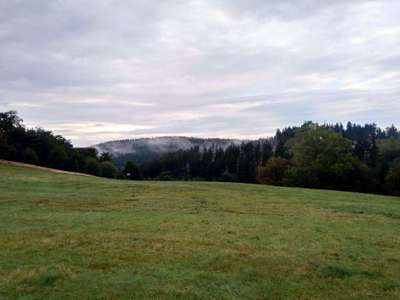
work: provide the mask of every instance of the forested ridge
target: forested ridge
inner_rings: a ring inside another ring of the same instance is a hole
[[[217,146],[224,149],[233,143],[238,144],[244,141],[233,139],[207,138],[176,136],[162,136],[160,137],[154,137],[131,139],[116,140],[100,143],[93,146],[100,152],[108,152],[112,154],[114,163],[119,167],[123,167],[126,161],[132,161],[139,164],[160,158],[164,154],[174,152],[180,150],[188,150],[197,146],[201,149],[210,148]]]
[[[400,195],[400,133],[394,125],[383,130],[375,124],[360,125],[349,122],[345,124],[320,124],[306,121],[302,126],[288,127],[277,131],[274,137],[230,145],[224,148],[215,145],[208,148],[194,147],[190,149],[167,153],[156,159],[139,164],[133,161],[126,161],[125,166],[119,169],[114,164],[110,153],[99,153],[93,148],[76,148],[65,138],[43,129],[26,129],[15,111],[0,113],[0,158],[30,163],[64,170],[82,172],[104,177],[139,180],[144,179],[171,180],[193,180],[222,181],[267,184],[378,193]]]

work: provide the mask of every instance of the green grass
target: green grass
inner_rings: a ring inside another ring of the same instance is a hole
[[[400,198],[339,192],[224,183],[148,182],[132,182],[52,173],[47,171],[0,165],[0,299],[351,299],[400,299]]]

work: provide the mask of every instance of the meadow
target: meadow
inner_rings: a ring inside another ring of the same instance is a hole
[[[400,299],[400,198],[354,193],[229,183],[134,181],[108,179],[55,172],[0,163],[0,299]]]

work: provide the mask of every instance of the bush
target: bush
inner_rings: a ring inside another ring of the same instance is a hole
[[[370,184],[368,166],[356,157],[352,155],[352,142],[330,129],[322,127],[317,124],[308,123],[304,125],[296,132],[294,137],[287,142],[292,157],[291,166],[287,173],[285,184],[293,186],[316,188],[338,189],[345,190],[368,190],[373,188]]]

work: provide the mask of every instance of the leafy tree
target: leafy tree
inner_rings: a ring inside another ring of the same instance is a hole
[[[81,172],[85,172],[86,164],[86,157],[80,153],[81,152],[74,148],[70,155],[68,164],[70,168],[70,170],[75,171]]]
[[[16,128],[22,127],[22,125],[21,125],[23,120],[19,117],[16,111],[10,111],[6,112],[0,112],[0,128],[6,132],[11,131]]]
[[[379,150],[378,160],[382,162],[385,162],[390,163],[396,159],[400,157],[400,141],[399,139],[391,138],[386,138],[388,139],[383,139],[377,142]]]
[[[263,166],[258,167],[257,174],[257,180],[259,183],[275,185],[282,185],[287,171],[289,166],[289,160],[279,157],[273,157]]]
[[[94,158],[88,158],[86,161],[86,167],[85,169],[86,173],[97,176],[99,176],[101,171],[100,167],[100,163]]]
[[[400,195],[400,160],[397,160],[391,167],[385,179],[387,186],[388,190],[393,193],[397,195]]]
[[[352,186],[352,182],[356,179],[353,177],[354,173],[361,172],[367,170],[361,162],[352,156],[351,151],[351,142],[332,130],[320,127],[316,124],[308,123],[296,131],[295,137],[288,142],[288,146],[293,157],[292,162],[292,166],[289,170],[287,176],[288,183],[292,185],[307,187],[334,188],[346,189]],[[364,173],[363,180],[365,179]]]
[[[66,150],[61,146],[55,146],[50,152],[50,166],[56,168],[62,169],[66,168],[68,157]]]
[[[87,157],[89,157],[97,159],[98,153],[96,149],[91,147],[87,147],[85,148],[75,148],[75,152],[76,151],[81,155]]]

